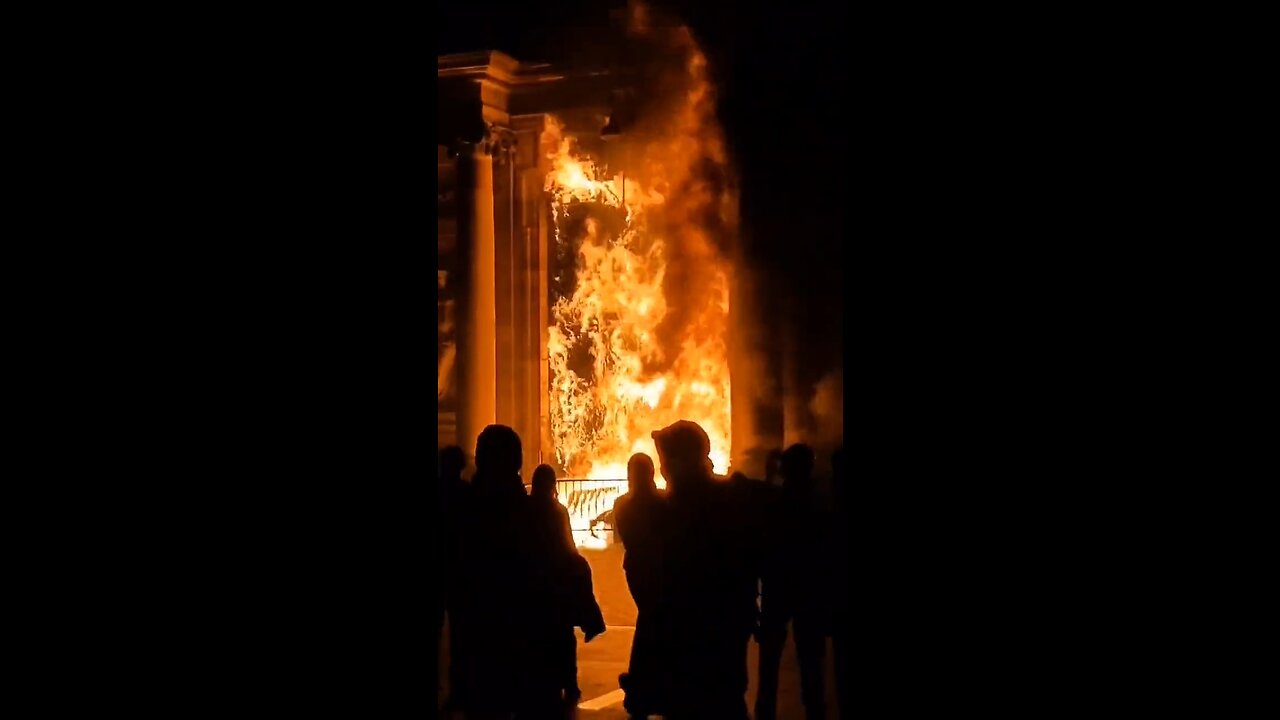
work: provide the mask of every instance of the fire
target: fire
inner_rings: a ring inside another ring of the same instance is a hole
[[[712,237],[732,224],[733,197],[701,176],[708,164],[721,169],[727,165],[705,74],[705,61],[683,29],[677,32],[692,54],[682,70],[688,82],[673,111],[628,150],[635,166],[613,174],[587,154],[557,121],[550,122],[543,137],[550,164],[545,186],[552,203],[556,244],[575,249],[574,276],[573,292],[555,302],[548,343],[551,383],[551,428],[558,458],[568,477],[618,481],[606,487],[603,504],[597,492],[589,513],[609,507],[624,490],[628,457],[639,451],[658,461],[650,432],[682,419],[698,422],[710,437],[712,462],[716,473],[727,473],[731,435],[730,381],[727,349],[729,264]],[[574,498],[566,497],[576,529],[585,529],[595,517],[587,517]]]

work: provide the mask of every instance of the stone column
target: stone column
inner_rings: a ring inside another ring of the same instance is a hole
[[[496,406],[497,422],[512,427],[522,439],[524,478],[529,478],[540,457],[535,386],[528,378],[530,371],[536,371],[537,348],[530,346],[530,328],[535,319],[531,316],[529,284],[526,277],[530,266],[526,220],[524,206],[529,187],[541,188],[540,184],[530,185],[524,182],[526,166],[533,161],[533,147],[526,147],[528,138],[523,143],[512,129],[494,125],[489,130],[489,148],[493,163],[493,182],[495,243],[496,379]]]
[[[460,301],[459,346],[458,441],[470,457],[474,452],[476,439],[483,428],[496,421],[495,260],[493,179],[493,162],[488,142],[476,144],[460,144],[458,156],[458,244],[460,272],[464,281]]]
[[[548,168],[545,162],[545,149],[540,144],[546,116],[536,114],[513,117],[511,123],[516,138],[511,157],[514,163],[512,184],[515,191],[515,234],[512,238],[512,249],[516,259],[513,270],[513,291],[516,295],[513,332],[514,353],[512,372],[525,458],[524,475],[529,478],[534,467],[541,462],[555,464],[554,450],[550,441],[547,345],[547,229],[548,201],[543,189]]]

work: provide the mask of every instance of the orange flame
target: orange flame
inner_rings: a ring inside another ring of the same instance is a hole
[[[649,233],[645,221],[649,212],[660,211],[665,198],[627,179],[625,227],[617,237],[606,237],[599,222],[587,219],[577,262],[576,287],[572,296],[559,299],[552,311],[556,323],[548,335],[552,382],[552,427],[559,459],[569,475],[594,479],[625,479],[627,461],[632,453],[643,452],[657,459],[650,433],[680,419],[691,419],[703,426],[711,440],[713,465],[719,473],[727,469],[730,438],[729,377],[725,334],[728,322],[727,271],[717,267],[722,298],[705,306],[677,347],[665,348],[657,341],[657,328],[667,314],[669,304],[663,285],[665,271],[664,240]],[[622,176],[604,180],[592,161],[575,156],[571,137],[559,141],[546,187],[552,194],[557,236],[561,234],[563,218],[579,203],[597,203],[623,209]],[[584,345],[591,350],[591,373],[584,377],[569,366],[571,351]],[[644,372],[648,362],[663,361],[668,353],[676,355],[665,373],[649,376]],[[708,258],[713,263],[723,266],[721,258]]]
[[[728,189],[729,168],[722,133],[716,120],[706,61],[687,28],[658,23],[641,3],[632,3],[632,32],[653,51],[648,90],[649,109],[620,140],[627,153],[626,174],[610,174],[554,121],[549,123],[542,141],[550,152],[546,188],[551,196],[557,246],[575,251],[573,291],[555,303],[549,337],[551,424],[554,446],[563,469],[572,477],[619,481],[591,484],[592,489],[562,497],[577,529],[584,529],[625,490],[626,463],[633,453],[642,452],[658,461],[650,432],[682,418],[700,423],[710,437],[713,468],[721,474],[728,471],[730,440],[730,383],[727,350],[729,267],[723,248],[736,234],[736,195]]]
[[[596,479],[625,479],[627,458],[640,451],[658,461],[650,432],[682,419],[693,420],[708,432],[713,467],[720,474],[727,470],[730,447],[730,378],[727,353],[728,301],[727,263],[710,251],[698,257],[700,269],[718,296],[699,305],[677,341],[663,344],[658,327],[678,300],[663,291],[667,272],[667,240],[645,221],[663,211],[664,195],[622,176],[605,179],[594,163],[576,155],[571,138],[560,138],[546,185],[551,194],[558,243],[562,242],[563,220],[587,203],[626,210],[622,231],[611,235],[594,218],[586,220],[577,258],[575,291],[553,306],[554,325],[548,339],[552,402],[552,431],[561,466],[573,477]],[[571,366],[571,356],[581,356],[582,347],[590,351],[590,367]],[[627,488],[621,481],[607,499],[607,507]],[[650,167],[659,167],[661,160],[650,159]]]

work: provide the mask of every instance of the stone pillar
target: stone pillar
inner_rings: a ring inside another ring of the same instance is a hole
[[[542,201],[540,178],[531,179],[528,175],[536,164],[537,133],[523,131],[523,121],[514,128],[490,126],[489,142],[493,165],[493,187],[495,228],[496,392],[497,422],[512,427],[521,438],[523,450],[523,474],[527,481],[541,458],[537,366],[540,357],[537,344],[536,282],[530,282],[539,265],[532,252],[537,249],[533,244],[538,214],[527,206]]]
[[[513,168],[510,142],[499,144],[497,138],[506,138],[510,134],[495,129],[490,132],[493,179],[492,185],[495,257],[494,276],[495,295],[496,405],[497,422],[513,428],[524,439],[527,433],[521,422],[520,406],[516,393],[519,354],[515,336],[519,320],[517,307],[516,268],[520,261],[515,241],[515,225],[513,215],[515,192],[511,176]]]
[[[512,248],[514,259],[512,281],[515,298],[512,346],[514,350],[512,371],[515,403],[524,450],[524,476],[529,479],[537,464],[550,461],[551,456],[544,452],[543,408],[547,401],[547,385],[543,380],[546,363],[545,338],[546,332],[545,245],[538,242],[548,202],[543,192],[546,170],[540,166],[540,139],[544,118],[537,116],[512,117],[511,127],[514,132],[514,145],[511,149],[509,175],[514,194]]]
[[[470,457],[474,452],[476,439],[483,428],[496,421],[495,262],[493,163],[488,142],[461,144],[458,156],[458,246],[460,271],[464,282],[460,301],[459,348],[458,441]]]
[[[551,320],[549,300],[549,278],[552,271],[549,261],[550,226],[549,209],[540,194],[545,171],[538,166],[529,182],[534,192],[539,194],[531,216],[535,230],[531,237],[532,255],[537,263],[531,289],[536,295],[533,303],[535,312],[537,373],[536,384],[538,421],[540,433],[540,462],[558,465],[551,428],[550,370],[548,345]]]
[[[532,114],[510,117],[510,128],[490,128],[505,153],[495,155],[497,266],[498,373],[500,381],[497,402],[499,422],[509,423],[521,436],[524,453],[523,475],[527,480],[538,463],[555,461],[550,443],[547,366],[547,218],[549,209],[543,189],[546,174],[545,149],[540,146],[546,116]]]

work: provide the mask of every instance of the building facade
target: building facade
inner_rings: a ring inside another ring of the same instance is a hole
[[[547,340],[549,311],[548,274],[548,237],[551,227],[550,205],[543,190],[548,167],[540,140],[549,115],[553,113],[573,131],[598,134],[608,114],[609,82],[604,74],[589,72],[572,75],[552,72],[548,66],[523,64],[497,51],[438,57],[439,136],[437,146],[438,174],[438,445],[458,444],[470,452],[481,429],[494,422],[512,426],[524,441],[526,478],[537,463],[555,457],[549,441]]]
[[[547,350],[554,254],[554,227],[544,183],[550,167],[541,137],[552,115],[578,138],[600,138],[615,110],[619,83],[616,74],[596,69],[567,70],[520,62],[499,52],[488,51],[438,57],[438,398],[438,445],[459,444],[470,454],[479,431],[493,422],[512,426],[523,439],[525,478],[540,461],[555,464],[551,442]],[[731,375],[752,380],[732,383],[732,466],[754,474],[762,471],[764,454],[784,441],[786,386],[780,344],[757,322],[734,322],[761,315],[754,309],[768,304],[747,274],[736,272],[732,283],[730,355]]]

